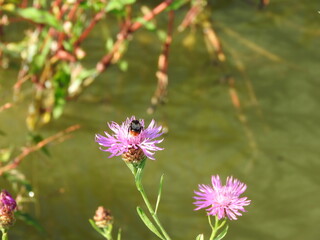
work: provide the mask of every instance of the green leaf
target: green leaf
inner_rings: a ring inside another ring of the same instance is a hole
[[[135,3],[135,0],[110,0],[107,5],[105,10],[108,12],[115,10],[122,10],[124,9],[125,5],[127,5]]]
[[[160,182],[158,194],[157,199],[155,210],[155,215],[157,212],[158,208],[161,198],[162,191],[163,181],[164,174],[163,173],[160,179]]]
[[[144,26],[147,30],[154,31],[156,28],[156,24],[155,26],[154,22],[150,21],[146,21],[143,17],[140,17],[135,20],[138,22],[139,22],[144,25]]]
[[[165,41],[167,37],[167,33],[166,32],[162,30],[158,30],[157,33],[158,38],[162,41],[164,42]]]
[[[56,92],[54,93],[55,99],[53,111],[53,117],[56,119],[60,117],[63,112],[65,104],[66,104],[66,97],[68,93],[68,89],[70,81],[70,66],[66,64],[59,66],[60,68],[54,76],[53,79],[54,91]]]
[[[141,208],[141,207],[138,206],[137,208],[137,212],[141,219],[144,223],[149,229],[151,231],[161,239],[164,239],[160,233],[150,220]]]
[[[228,229],[228,225],[227,224],[225,228],[216,238],[215,236],[214,240],[220,240],[224,238],[227,233]]]
[[[0,162],[4,162],[3,163],[8,161],[8,159],[9,161],[13,150],[13,147],[8,147],[10,148],[6,148],[0,149]]]
[[[114,45],[113,39],[109,37],[106,42],[106,49],[109,51],[111,51]]]
[[[37,23],[46,24],[59,30],[62,30],[62,27],[58,20],[50,13],[47,11],[42,10],[30,7],[31,8],[18,9],[14,12],[18,15],[24,18],[28,19]]]
[[[120,70],[124,72],[126,72],[128,68],[128,62],[124,60],[120,60],[122,61],[119,61],[119,64],[118,62]]]
[[[167,9],[168,10],[176,10],[178,9],[187,3],[191,1],[189,0],[174,0]]]
[[[104,231],[103,233],[102,229],[99,228],[92,219],[89,219],[89,221],[92,227],[99,233],[104,236]]]
[[[121,228],[119,228],[117,236],[117,240],[121,240]]]
[[[196,240],[204,240],[204,235],[203,234],[199,234],[196,238]]]
[[[44,233],[45,233],[45,229],[44,228],[37,219],[36,219],[29,214],[18,210],[14,212],[17,219],[19,219],[23,221],[27,224],[33,227],[39,231],[39,232]]]

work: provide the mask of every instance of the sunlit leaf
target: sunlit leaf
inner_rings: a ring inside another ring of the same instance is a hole
[[[8,148],[0,149],[0,161],[2,162],[6,162],[10,159],[12,152],[13,148],[12,147]]]
[[[144,223],[149,229],[151,231],[159,237],[159,238],[164,239],[160,233],[154,225],[146,215],[142,209],[138,206],[137,209],[138,215],[139,215],[141,219]]]
[[[104,231],[103,233],[102,229],[100,229],[92,219],[89,219],[89,221],[91,225],[96,231],[102,235],[104,235]]]
[[[215,236],[214,240],[220,240],[224,238],[227,233],[228,229],[228,225],[226,225],[226,226],[222,232],[216,237]]]
[[[132,4],[136,1],[134,0],[110,0],[107,5],[105,10],[108,12],[115,10],[123,10],[126,4],[127,5]]]
[[[112,38],[108,38],[106,42],[106,49],[109,51],[113,48],[114,44],[114,43]]]
[[[121,228],[119,228],[117,236],[117,240],[121,240]]]
[[[199,234],[196,238],[196,240],[204,240],[204,235],[203,234]]]
[[[156,29],[156,24],[155,26],[154,22],[150,21],[146,21],[143,17],[140,17],[136,19],[136,21],[141,23],[141,25],[142,23],[144,27],[149,30],[152,31]]]
[[[121,62],[120,60],[118,64],[121,71],[126,72],[128,68],[128,62],[124,60],[121,60]]]
[[[22,17],[30,20],[37,23],[46,24],[59,30],[62,30],[62,27],[58,20],[50,13],[47,11],[34,8],[31,7],[29,8],[18,9],[14,12],[18,15]]]

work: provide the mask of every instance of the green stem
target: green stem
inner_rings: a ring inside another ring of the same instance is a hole
[[[162,233],[166,240],[171,240],[171,239],[163,227],[154,210],[146,194],[141,181],[137,181],[136,184],[137,188],[141,195],[152,217]]]
[[[217,216],[215,216],[215,222],[214,226],[212,225],[210,215],[208,215],[209,226],[210,224],[212,231],[212,232],[209,240],[214,240],[214,238],[218,231],[220,229],[225,225],[226,221],[226,219],[222,219],[224,220],[220,223],[219,224],[219,220]]]
[[[8,237],[7,230],[2,228],[1,230],[2,232],[2,240],[8,240]]]
[[[212,229],[212,232],[209,240],[213,240],[216,234],[218,229],[219,219],[218,219],[216,215],[215,217],[215,226],[212,226],[210,215],[208,215],[209,223]]]

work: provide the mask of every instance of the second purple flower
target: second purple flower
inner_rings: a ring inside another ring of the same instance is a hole
[[[130,162],[137,162],[141,160],[145,157],[148,157],[149,159],[156,160],[153,156],[156,151],[164,149],[155,145],[163,141],[163,139],[155,139],[159,137],[163,134],[161,131],[162,127],[156,125],[154,120],[152,120],[148,127],[145,127],[144,120],[137,120],[134,115],[130,118],[128,118],[120,125],[115,122],[108,123],[109,128],[114,132],[111,134],[105,132],[106,137],[96,133],[95,141],[102,146],[100,149],[111,153],[110,158],[114,156],[118,156],[122,155],[123,159]]]

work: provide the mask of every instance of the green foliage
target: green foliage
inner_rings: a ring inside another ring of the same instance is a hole
[[[180,8],[184,5],[188,3],[189,2],[191,1],[189,0],[174,0],[171,4],[167,9],[167,11],[172,10],[176,10]]]
[[[142,208],[138,206],[137,208],[137,212],[141,219],[144,223],[149,229],[151,231],[161,239],[164,239],[160,233],[154,225],[150,220],[142,209]]]
[[[10,148],[6,148],[0,149],[0,162],[3,162],[4,163],[10,160],[10,159],[13,149],[12,147],[8,147]]]
[[[50,13],[47,11],[34,8],[30,7],[31,8],[26,8],[22,9],[18,8],[14,13],[26,19],[28,19],[34,22],[42,24],[45,24],[55,28],[58,30],[62,30],[62,26],[58,20]]]
[[[157,213],[158,207],[160,203],[162,191],[163,183],[164,175],[163,173],[160,179],[160,182],[159,187],[157,199],[155,210],[155,214]]]
[[[29,214],[21,211],[20,210],[16,210],[15,213],[16,218],[20,220],[33,227],[41,233],[46,233],[44,228],[38,220],[33,217]]]
[[[53,77],[54,93],[54,98],[53,117],[55,118],[59,118],[63,112],[64,106],[65,106],[67,93],[70,81],[70,66],[67,64],[63,64],[58,67],[57,71]]]
[[[110,0],[107,5],[105,10],[108,12],[110,12],[116,10],[120,11],[124,9],[125,6],[131,4],[135,3],[136,0]]]
[[[203,234],[199,234],[196,238],[196,240],[204,240],[204,235]]]
[[[126,72],[128,68],[128,62],[124,60],[120,60],[118,64],[121,71]]]
[[[214,240],[220,240],[224,238],[227,233],[228,229],[228,225],[226,225],[226,226],[222,232],[216,237],[215,236]]]
[[[154,31],[156,28],[156,26],[154,22],[150,21],[146,21],[143,17],[140,17],[135,20],[138,22],[139,22],[144,25],[144,26],[147,30]]]

